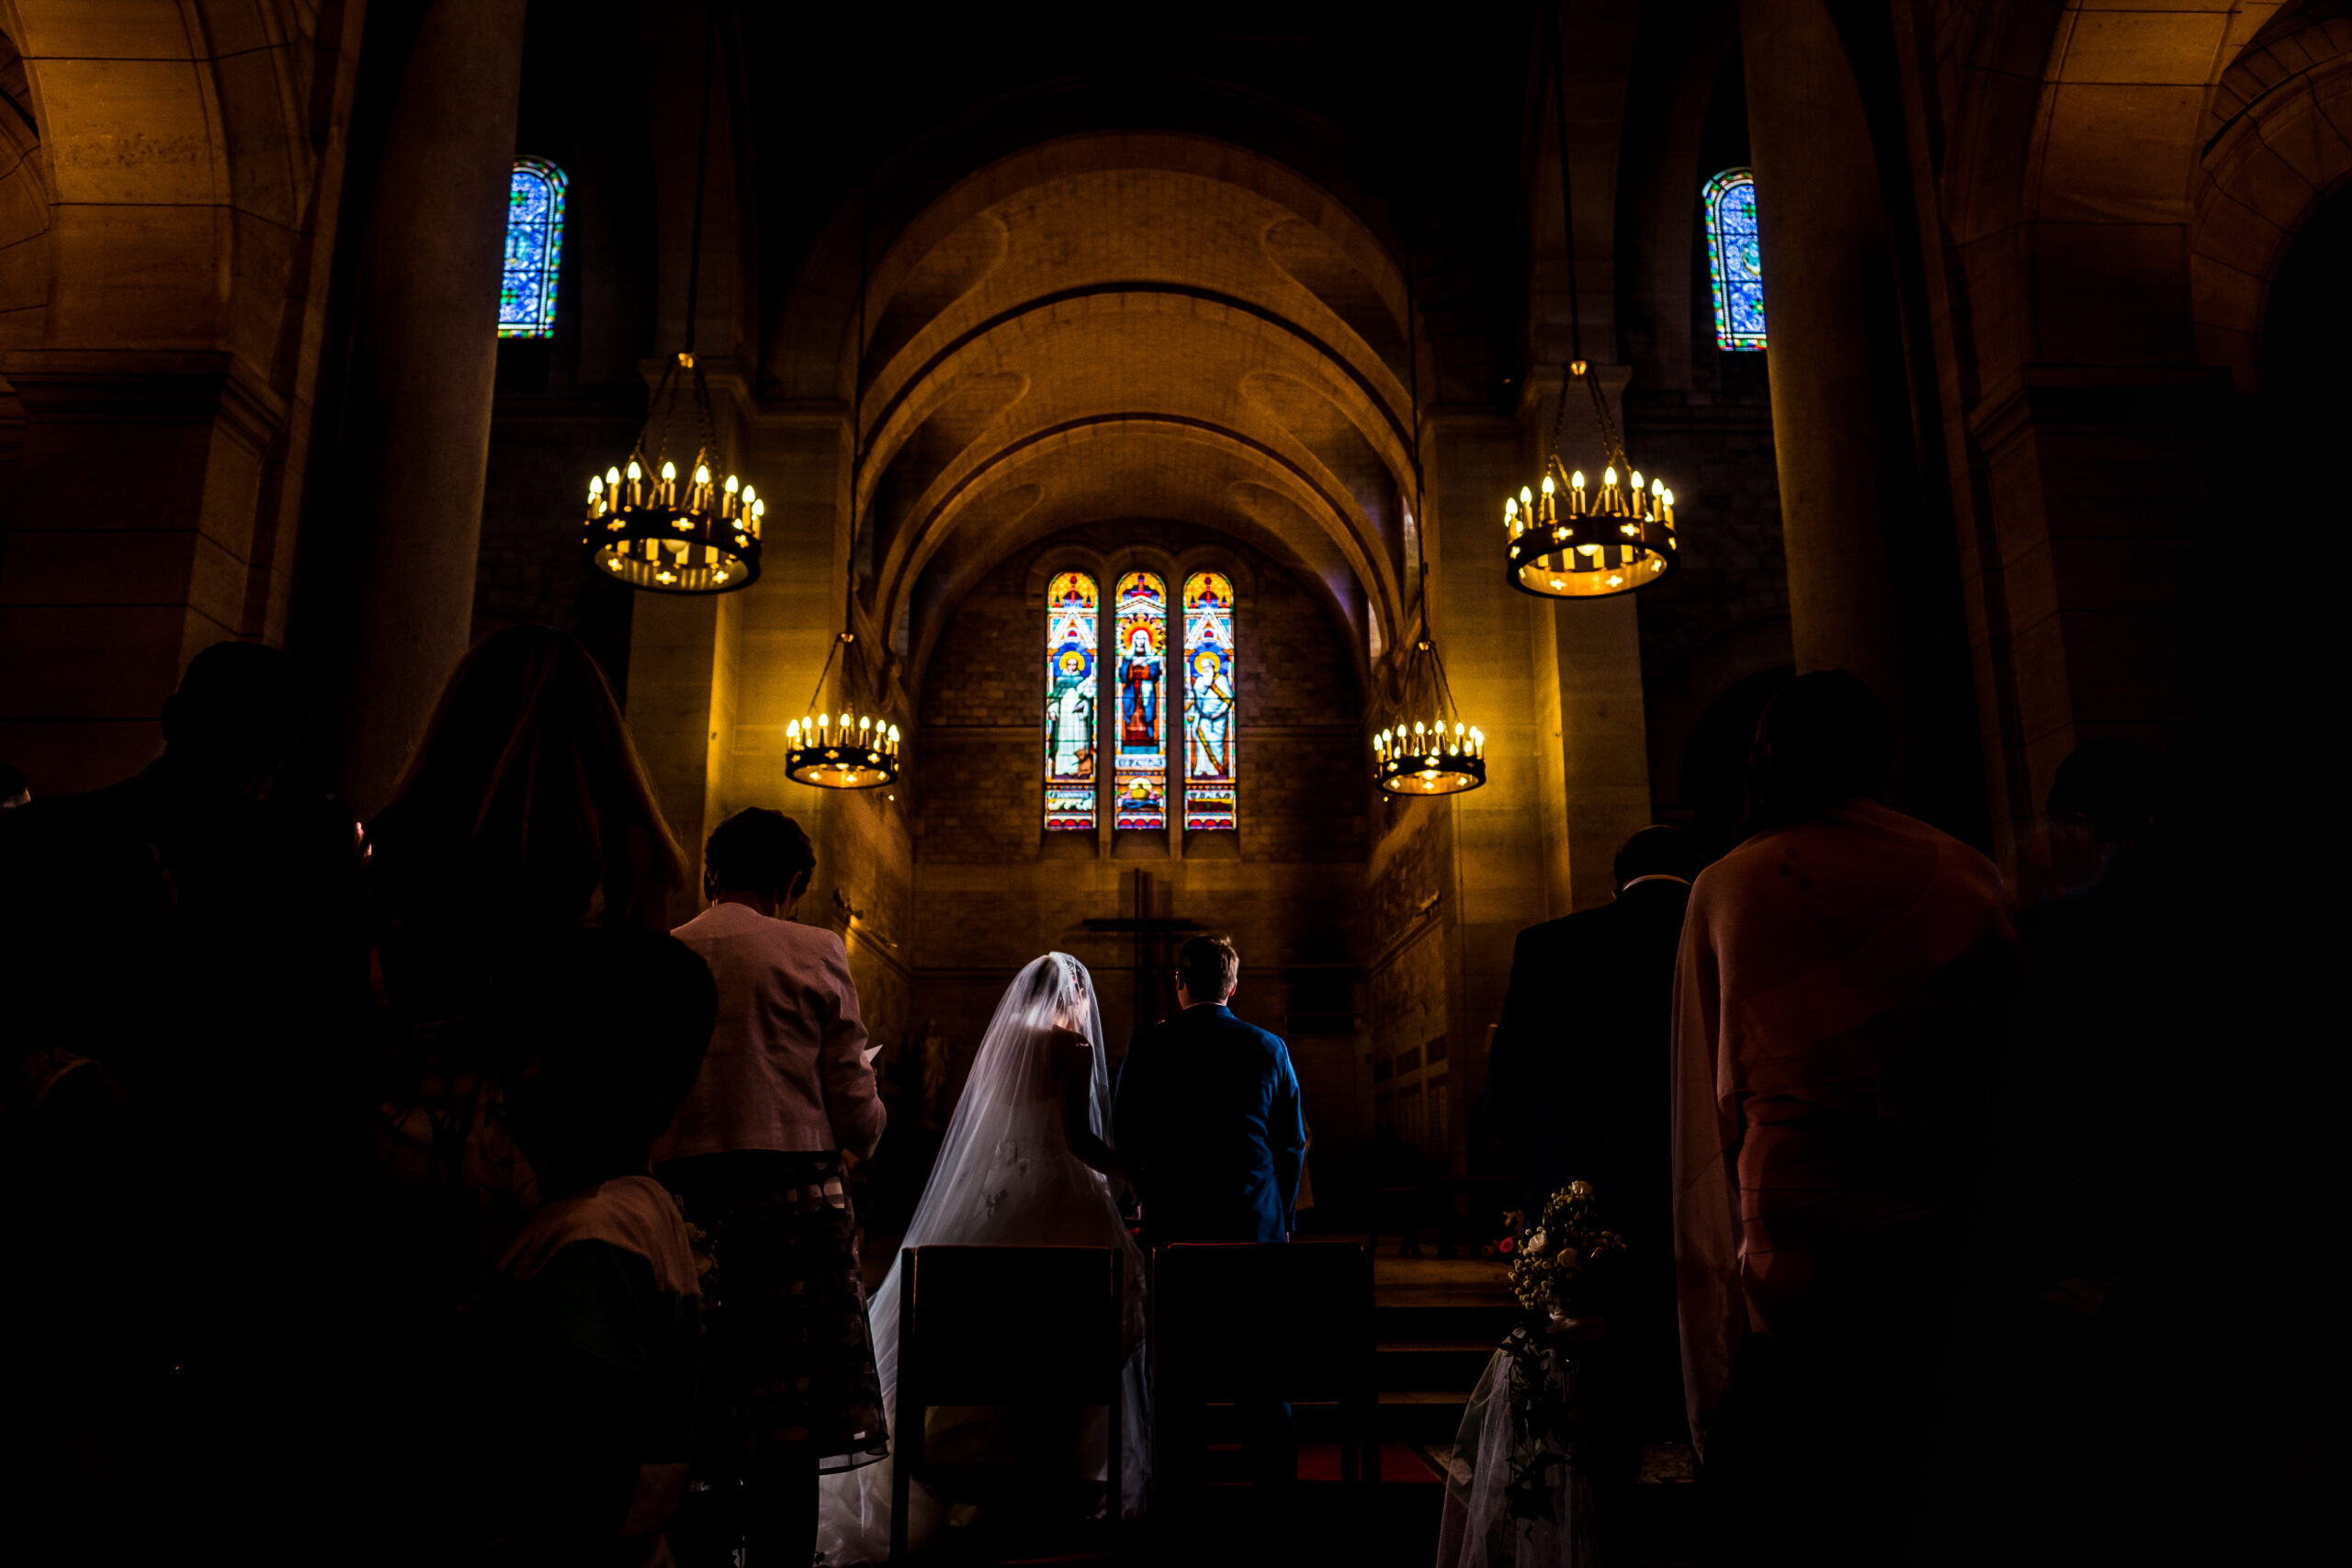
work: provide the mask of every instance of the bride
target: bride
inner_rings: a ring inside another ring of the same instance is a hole
[[[1109,1093],[1099,1010],[1085,965],[1056,952],[1029,964],[1013,981],[989,1026],[903,1244],[1116,1247],[1125,1258],[1126,1361],[1124,1416],[1124,1516],[1140,1513],[1148,1482],[1149,1426],[1144,1377],[1142,1259],[1117,1210],[1114,1183],[1122,1174],[1106,1139]],[[821,1563],[880,1563],[888,1558],[893,1461],[888,1461],[823,1478],[817,1543]],[[928,1452],[939,1460],[961,1450],[1000,1450],[1009,1441],[1030,1460],[1039,1436],[1035,1429],[999,1431],[991,1413],[933,1411],[926,1430]],[[869,1308],[884,1409],[895,1419],[900,1264],[895,1262]],[[1055,1443],[1089,1480],[1104,1481],[1102,1426],[1107,1412],[1097,1409],[1078,1430],[1064,1429]],[[910,1550],[934,1540],[954,1505],[916,1480],[910,1484]]]

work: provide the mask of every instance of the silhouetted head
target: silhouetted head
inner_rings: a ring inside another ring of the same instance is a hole
[[[2154,824],[2161,811],[2162,771],[2157,758],[2146,749],[2125,739],[2103,738],[2083,742],[2060,764],[2048,794],[2046,808],[2052,826],[2071,825],[2086,829],[2101,845],[2120,845],[2143,838]]]
[[[163,704],[162,725],[172,766],[240,793],[258,794],[282,766],[310,714],[311,695],[298,667],[285,652],[260,643],[227,641],[202,649],[188,665],[175,692]]]
[[[1883,704],[1857,676],[1840,669],[1800,675],[1777,693],[1763,713],[1749,760],[1747,777],[1748,831],[1811,819],[1856,800],[1883,801],[1888,792],[1893,766],[1894,739],[1892,720]]]
[[[1237,950],[1229,938],[1219,935],[1192,937],[1180,947],[1177,961],[1177,979],[1182,1005],[1222,1004],[1228,1002],[1237,987],[1240,964]]]
[[[788,907],[806,890],[817,862],[812,840],[795,819],[773,808],[749,807],[728,818],[710,835],[706,845],[705,895],[716,899],[723,890],[749,894],[773,902],[778,908]]]
[[[1644,828],[1627,840],[1613,860],[1613,878],[1619,890],[1638,878],[1649,876],[1670,876],[1688,883],[1699,870],[1697,850],[1690,835],[1676,827],[1659,824]]]
[[[673,937],[620,927],[575,931],[553,946],[546,961],[509,997],[506,1036],[511,1042],[503,1088],[503,1116],[549,1197],[645,1168],[651,1146],[674,1117],[699,1073],[718,1008],[716,986],[704,959]]]
[[[415,897],[523,899],[532,906],[525,922],[563,928],[578,922],[599,885],[605,888],[605,919],[666,924],[666,895],[684,882],[683,861],[612,691],[592,655],[575,637],[553,628],[524,626],[497,633],[474,648],[453,671],[401,779],[370,830],[390,872]],[[641,863],[660,887],[636,887],[633,874]]]

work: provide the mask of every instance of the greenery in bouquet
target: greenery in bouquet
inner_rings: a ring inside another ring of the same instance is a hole
[[[1530,1326],[1540,1332],[1549,1331],[1551,1325],[1577,1318],[1588,1270],[1626,1248],[1621,1237],[1597,1224],[1593,1190],[1589,1183],[1578,1179],[1554,1195],[1531,1225],[1522,1213],[1514,1211],[1505,1216],[1512,1235],[1498,1246],[1509,1262],[1510,1280],[1515,1298],[1533,1320]]]
[[[1508,1260],[1511,1288],[1525,1315],[1498,1347],[1510,1363],[1510,1403],[1513,1439],[1505,1495],[1510,1520],[1555,1519],[1555,1468],[1566,1468],[1576,1438],[1574,1402],[1562,1359],[1565,1346],[1580,1327],[1579,1314],[1596,1266],[1626,1249],[1621,1237],[1598,1224],[1592,1188],[1579,1179],[1554,1195],[1531,1224],[1521,1211],[1505,1215],[1510,1234],[1497,1245],[1497,1254]]]

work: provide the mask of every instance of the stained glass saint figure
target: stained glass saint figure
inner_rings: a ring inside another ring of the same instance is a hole
[[[1162,579],[1150,572],[1130,572],[1120,580],[1114,603],[1118,666],[1118,741],[1114,769],[1114,828],[1120,829],[1164,829],[1166,826],[1168,759],[1164,727],[1167,623],[1167,597]]]
[[[551,337],[554,333],[558,275],[561,244],[566,177],[556,165],[540,158],[515,159],[512,172],[498,330],[500,337]]]
[[[1186,657],[1184,823],[1187,829],[1231,830],[1236,827],[1237,766],[1235,738],[1235,675],[1234,596],[1230,581],[1221,573],[1199,572],[1188,577],[1184,588],[1184,645]]]
[[[1048,830],[1092,830],[1096,820],[1095,714],[1099,596],[1095,580],[1089,574],[1072,571],[1057,574],[1049,584],[1047,597],[1045,828]]]
[[[1724,351],[1758,351],[1767,347],[1755,184],[1751,170],[1734,167],[1710,179],[1703,192],[1705,221],[1710,252],[1713,302],[1719,345]]]

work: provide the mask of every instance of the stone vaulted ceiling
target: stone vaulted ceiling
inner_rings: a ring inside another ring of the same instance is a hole
[[[1356,218],[1295,175],[1242,148],[1193,137],[1120,135],[1050,142],[982,169],[940,197],[877,255],[867,311],[857,505],[872,533],[873,608],[881,626],[896,626],[910,608],[926,624],[1007,552],[1069,526],[1106,518],[1168,518],[1218,528],[1264,547],[1318,585],[1358,636],[1397,624],[1404,509],[1412,494],[1404,276]],[[910,652],[920,663],[929,641],[919,626]]]

